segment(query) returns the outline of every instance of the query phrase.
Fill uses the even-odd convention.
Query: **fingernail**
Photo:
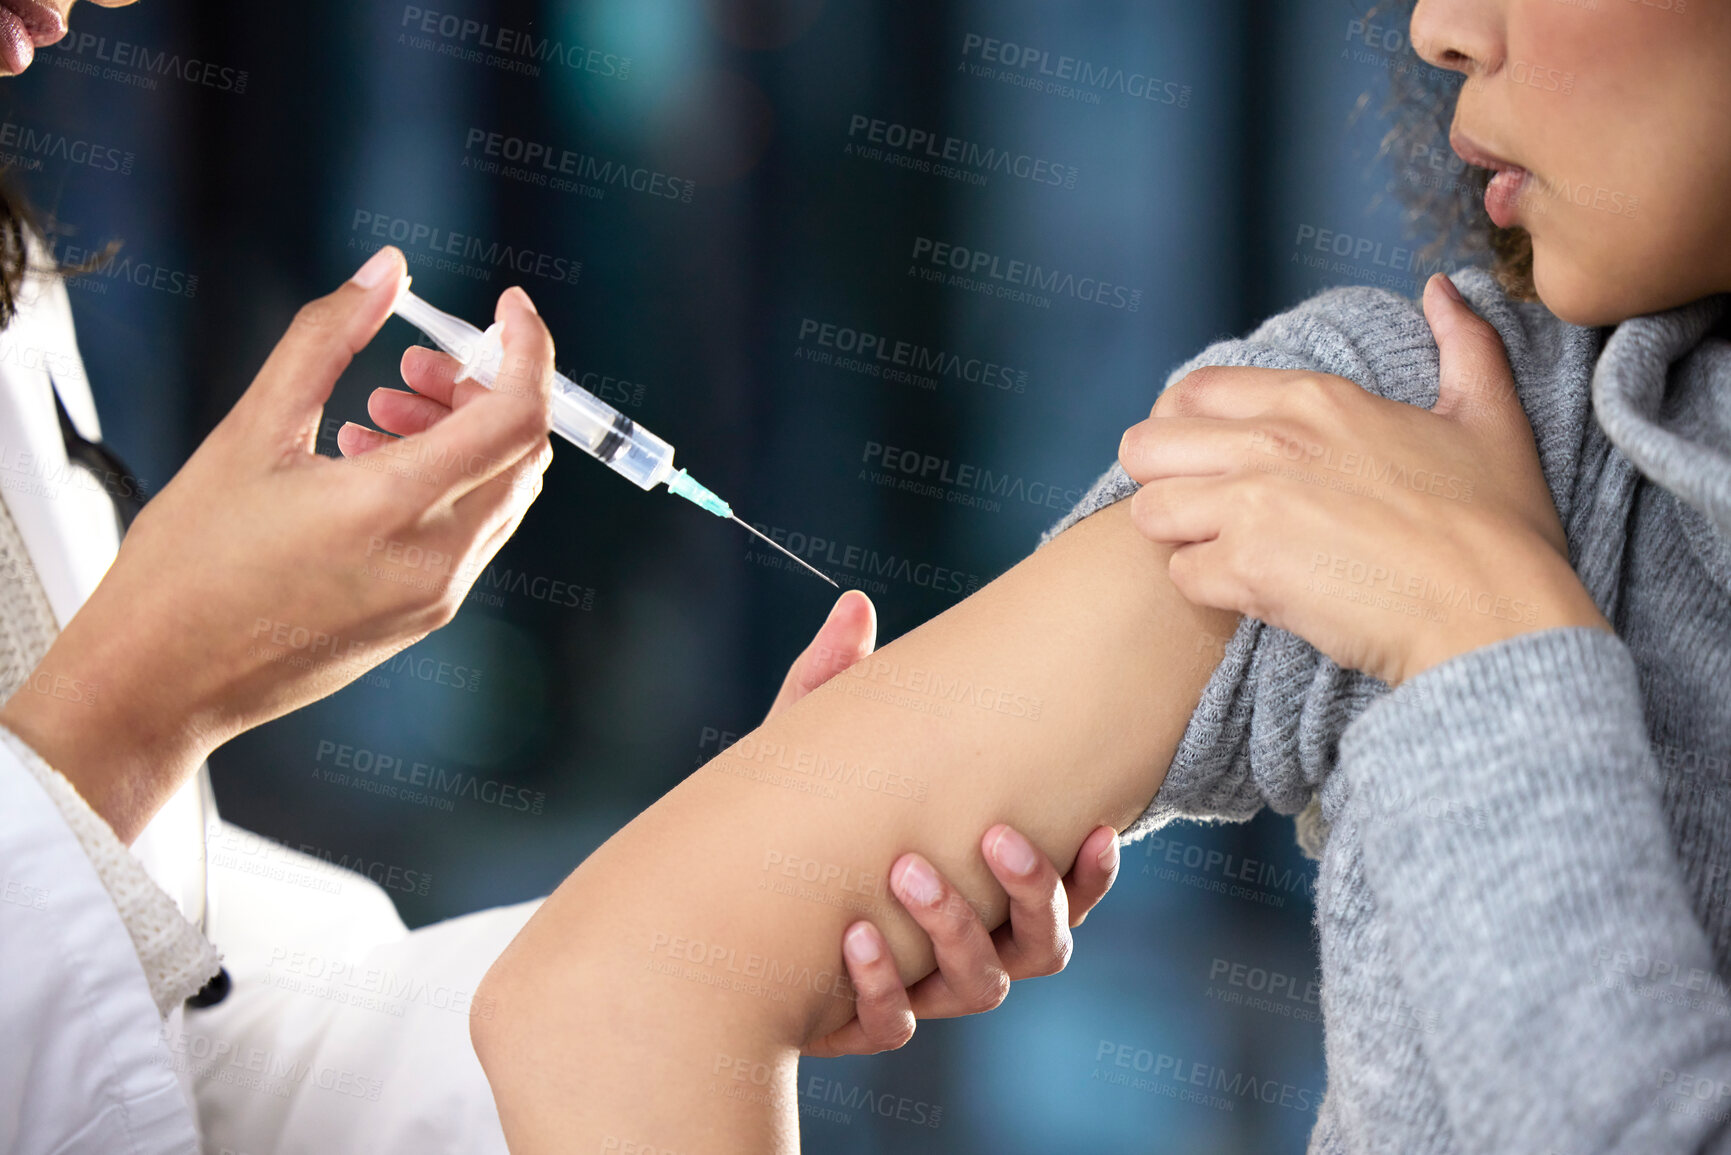
[[[881,955],[877,937],[870,926],[862,923],[854,925],[844,936],[844,952],[850,962],[861,965],[868,965],[877,961]]]
[[[1447,294],[1452,300],[1458,303],[1464,303],[1464,298],[1452,281],[1446,274],[1438,274],[1437,279],[1443,292]]]
[[[1001,865],[1018,875],[1032,874],[1036,866],[1036,856],[1032,847],[1023,836],[1006,826],[1000,832],[993,844],[993,855]]]
[[[352,282],[367,290],[375,288],[395,270],[395,257],[391,248],[387,246],[374,253],[351,277]]]
[[[935,906],[941,895],[941,886],[935,874],[925,862],[916,856],[907,860],[901,872],[897,885],[898,892],[905,900],[926,906]]]
[[[826,627],[838,619],[842,605],[847,600],[847,591],[833,603],[825,618],[824,626]],[[855,657],[859,656],[855,649]]]
[[[1104,871],[1110,871],[1116,863],[1119,847],[1115,835],[1097,855],[1097,863]]]
[[[525,307],[532,313],[538,315],[538,311],[532,299],[522,287],[518,286],[513,286],[512,288],[520,298]]]

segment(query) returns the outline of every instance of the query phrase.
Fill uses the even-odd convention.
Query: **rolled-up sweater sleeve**
[[[1180,818],[1225,821],[1247,821],[1265,806],[1284,814],[1299,814],[1314,800],[1323,815],[1339,803],[1331,783],[1343,731],[1388,687],[1362,672],[1342,669],[1298,636],[1247,617],[1229,639],[1215,639],[1193,654],[1173,654],[1174,660],[1199,663],[1213,670],[1155,799],[1125,835],[1131,839]],[[1436,403],[1439,374],[1438,349],[1418,302],[1383,289],[1350,287],[1330,290],[1266,321],[1246,337],[1218,341],[1168,374],[1167,387],[1202,366],[1248,367],[1330,374],[1345,378],[1378,396],[1426,408]],[[1540,458],[1553,501],[1567,516],[1582,433],[1589,419],[1586,395],[1558,365],[1590,366],[1599,339],[1590,331],[1562,325],[1545,312],[1511,304],[1483,270],[1468,269],[1453,275],[1470,304],[1496,329],[1508,352],[1519,398],[1532,420]],[[1135,493],[1137,485],[1116,463],[1103,473],[1074,509],[1043,536],[1042,545],[1082,518]],[[1325,830],[1308,831],[1301,821],[1301,841],[1314,852]]]
[[[1231,637],[1203,641],[1194,653],[1172,655],[1174,660],[1204,665],[1213,671],[1155,799],[1124,835],[1131,840],[1179,818],[1247,821],[1266,805],[1283,814],[1298,814],[1315,797],[1334,766],[1336,741],[1347,724],[1385,687],[1359,672],[1342,670],[1298,636],[1245,618]],[[1247,337],[1217,341],[1167,375],[1167,387],[1202,366],[1232,366],[1335,374],[1382,396],[1424,406],[1435,402],[1437,371],[1436,348],[1416,303],[1383,289],[1343,288],[1325,293],[1265,322]],[[1113,463],[1068,514],[1041,537],[1042,546],[1081,519],[1131,495],[1140,487]],[[1374,327],[1354,321],[1369,314],[1379,318]]]
[[[1548,630],[1482,649],[1440,664],[1379,699],[1342,736],[1339,772],[1362,814],[1364,871],[1389,930],[1391,948],[1404,989],[1425,991],[1437,1015],[1424,1044],[1462,1149],[1471,1152],[1640,1153],[1650,1155],[1731,1149],[1731,1005],[1672,847],[1635,664],[1622,641],[1600,630]]]

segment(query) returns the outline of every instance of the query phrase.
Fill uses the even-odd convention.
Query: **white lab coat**
[[[203,1151],[209,1155],[503,1153],[497,1113],[467,1034],[474,989],[487,967],[533,911],[534,903],[482,912],[409,933],[383,889],[361,876],[264,841],[219,820],[205,771],[191,780],[159,813],[131,848],[151,876],[224,954],[234,989],[215,1007],[159,1017],[133,943],[97,873],[47,793],[0,743],[0,1150],[26,1155],[51,1152],[140,1153]],[[33,281],[26,305],[0,338],[0,489],[57,619],[63,626],[101,580],[119,547],[113,507],[97,486],[63,484],[67,462],[52,390],[86,439],[101,438],[94,404],[77,352],[65,287],[58,282]]]

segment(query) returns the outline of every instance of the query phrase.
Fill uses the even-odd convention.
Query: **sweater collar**
[[[1591,393],[1596,416],[1609,439],[1644,476],[1668,490],[1707,521],[1723,544],[1731,541],[1731,445],[1722,434],[1731,430],[1731,341],[1724,336],[1728,297],[1720,294],[1663,313],[1629,319],[1613,330],[1595,367]]]

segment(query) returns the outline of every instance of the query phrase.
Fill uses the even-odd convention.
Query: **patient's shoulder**
[[[1439,370],[1437,347],[1418,300],[1384,288],[1349,286],[1328,289],[1263,322],[1249,336],[1219,340],[1174,370],[1167,378],[1167,386],[1202,366],[1219,365],[1304,370],[1342,376],[1379,395],[1428,408],[1435,403]],[[1583,413],[1593,365],[1602,346],[1602,332],[1568,325],[1540,304],[1511,300],[1488,270],[1474,267],[1456,271],[1450,276],[1471,306],[1495,327],[1508,350],[1518,392],[1529,409],[1554,410],[1552,402],[1564,395],[1579,397]]]

